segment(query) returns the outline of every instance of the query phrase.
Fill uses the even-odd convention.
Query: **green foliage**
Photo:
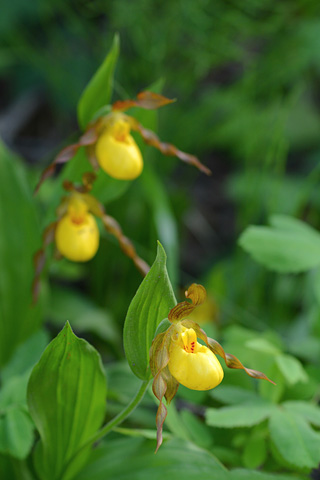
[[[308,469],[317,467],[319,462],[320,440],[320,434],[316,432],[299,416],[286,412],[279,411],[273,413],[269,421],[270,435],[275,447],[279,453],[287,463],[299,469]]]
[[[8,454],[16,459],[25,459],[30,452],[34,441],[34,426],[27,409],[26,393],[28,380],[31,372],[30,368],[35,364],[42,352],[47,342],[47,335],[42,331],[38,331],[16,349],[15,353],[2,371],[2,388],[0,391],[0,452],[4,454]]]
[[[158,242],[157,256],[149,272],[142,282],[128,309],[124,327],[124,346],[127,359],[133,373],[143,380],[150,378],[149,363],[149,352],[158,324],[165,318],[176,303],[175,298],[166,269],[166,255],[162,246]]]
[[[228,473],[213,455],[191,444],[181,440],[169,440],[154,456],[154,442],[146,441],[141,438],[135,438],[133,439],[118,439],[103,445],[92,453],[88,466],[76,478],[76,480],[102,480],[115,477],[125,480],[146,480],[152,477],[156,480],[161,479],[165,476],[173,480],[183,478],[188,480],[200,475],[203,480],[210,479],[215,475],[222,480],[229,478]],[[126,452],[126,462],[123,461],[123,452]]]
[[[248,405],[232,406],[216,409],[208,409],[206,413],[206,422],[211,426],[227,428],[242,427],[249,427],[260,423],[267,418],[268,418],[272,411],[272,405],[266,404],[257,405],[251,404],[246,404]]]
[[[24,458],[29,454],[34,440],[33,431],[33,424],[27,412],[18,407],[12,407],[6,411],[5,415],[0,418],[0,453],[8,454],[20,459]]]
[[[11,155],[1,142],[0,149],[0,229],[2,233],[0,239],[0,295],[1,299],[0,314],[0,365],[4,365],[8,361],[17,345],[21,343],[37,329],[41,321],[41,305],[32,306],[31,286],[34,274],[32,258],[39,244],[40,232],[36,214],[36,210],[26,178],[25,171],[15,156]],[[23,248],[20,244],[23,240]]]
[[[115,35],[112,46],[108,54],[96,73],[92,78],[82,94],[78,104],[78,119],[80,127],[84,129],[88,123],[92,120],[94,116],[101,107],[107,106],[110,102],[112,92],[113,76],[114,71],[119,52],[119,36]]]
[[[107,342],[114,345],[120,346],[121,340],[119,329],[111,312],[109,312],[94,304],[89,298],[81,295],[73,289],[55,288],[51,290],[51,299],[48,308],[48,316],[52,322],[61,328],[67,317],[77,332],[89,331],[95,334],[102,339]],[[90,317],[90,323],[86,320]]]
[[[320,234],[304,223],[298,220],[284,216],[275,215],[270,218],[271,227],[262,227],[250,226],[244,231],[239,240],[239,244],[259,262],[268,268],[282,273],[293,272],[302,272],[318,266],[320,263]]]
[[[246,442],[245,447],[243,453],[242,460],[245,467],[250,468],[256,468],[265,463],[267,456],[267,444],[266,439],[262,436],[253,432],[252,434]]]
[[[247,367],[262,370],[278,384],[257,383],[240,371],[227,371],[222,385],[210,392],[194,392],[180,387],[176,405],[169,406],[163,445],[155,457],[155,402],[147,394],[123,426],[94,449],[80,448],[99,428],[104,413],[105,383],[96,351],[68,331],[65,338],[61,333],[48,347],[29,383],[39,401],[29,406],[41,436],[34,454],[40,479],[58,478],[72,456],[63,478],[85,480],[170,478],[212,478],[236,480],[302,480],[310,477],[310,470],[320,462],[319,356],[320,352],[319,306],[320,225],[319,218],[319,116],[318,93],[320,8],[317,2],[284,2],[251,0],[242,5],[222,0],[148,3],[144,0],[78,2],[75,10],[63,1],[29,4],[20,0],[6,4],[0,19],[0,73],[4,96],[4,118],[0,130],[13,146],[26,151],[34,163],[52,143],[73,143],[74,110],[84,84],[89,81],[78,103],[78,122],[82,130],[100,115],[109,113],[113,85],[119,99],[131,97],[159,78],[166,78],[165,94],[180,99],[173,107],[160,111],[159,136],[209,161],[214,175],[206,180],[169,158],[160,161],[160,153],[139,143],[145,162],[144,174],[134,182],[117,181],[99,171],[92,192],[108,209],[108,213],[116,218],[143,258],[152,262],[155,240],[159,239],[166,249],[171,285],[184,288],[204,275],[216,309],[207,316],[215,321],[214,334],[228,352],[236,354]],[[165,254],[160,245],[155,263],[131,303],[125,325],[124,343],[127,357],[135,376],[124,361],[120,335],[126,310],[139,283],[139,277],[108,233],[102,232],[99,255],[87,265],[73,265],[65,261],[49,264],[50,284],[44,283],[45,321],[52,333],[69,319],[77,333],[85,333],[105,358],[108,383],[107,423],[121,417],[141,379],[148,379],[148,352],[154,333],[167,325],[164,320],[175,300],[167,275]],[[26,387],[31,370],[48,341],[43,331],[38,332],[42,307],[31,308],[32,256],[41,241],[35,208],[26,180],[26,173],[34,181],[39,175],[27,161],[24,167],[4,148],[0,151],[0,367],[0,479],[35,480],[29,469],[35,435],[26,400]],[[63,193],[62,180],[80,181],[84,172],[93,171],[83,147],[58,176],[44,184],[36,200],[44,227],[52,220]],[[93,390],[84,388],[94,371],[99,372],[98,413],[92,423],[85,404]],[[47,98],[41,108],[24,106],[11,114],[10,101],[29,95],[30,88]],[[145,127],[158,131],[158,114],[133,108],[131,112]],[[62,353],[68,337],[75,352],[72,367]],[[53,385],[63,385],[68,401],[58,402]],[[88,80],[111,42],[113,46],[92,79]],[[287,274],[312,271],[305,275],[277,275],[265,269]],[[120,31],[122,50],[119,59],[119,42],[113,31]],[[245,230],[238,241],[244,251],[234,248],[239,232]],[[45,444],[43,430],[49,438],[57,443]],[[117,80],[112,79],[117,62]],[[227,472],[217,458],[231,469]]]
[[[87,447],[71,466],[71,472],[65,473],[68,464],[78,449],[84,445],[100,426],[105,414],[106,382],[98,352],[84,340],[75,337],[68,322],[57,337],[48,345],[38,364],[33,368],[28,387],[28,405],[31,416],[40,434],[41,439],[37,446],[34,457],[36,470],[40,478],[44,480],[55,480],[72,478],[74,472],[79,470],[84,463],[89,452]]]

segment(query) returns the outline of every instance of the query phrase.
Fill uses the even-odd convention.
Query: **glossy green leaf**
[[[260,405],[250,404],[245,405],[224,407],[219,409],[209,408],[206,412],[206,421],[208,425],[222,428],[245,427],[249,427],[260,423],[264,420],[269,417],[273,409],[272,405],[264,404]]]
[[[296,219],[282,215],[276,215],[270,218],[271,227],[259,226],[250,226],[240,235],[239,243],[246,252],[250,253],[255,260],[261,263],[269,269],[284,273],[299,272],[306,271],[320,265],[320,234],[309,226],[302,222]]]
[[[309,468],[314,468],[320,463],[320,434],[316,432],[299,416],[277,409],[273,413],[269,421],[269,427],[271,439],[280,456],[289,464],[300,469]]]
[[[211,480],[215,478],[222,480],[228,480],[228,473],[214,456],[190,443],[176,439],[169,440],[162,445],[155,456],[154,451],[155,442],[140,438],[113,440],[102,445],[92,452],[89,463],[81,473],[74,480],[103,480],[115,478],[119,480],[162,480],[166,478],[172,480],[193,480],[197,478],[204,480]]]
[[[146,380],[149,376],[149,351],[158,325],[168,314],[170,310],[176,303],[175,298],[167,272],[166,267],[166,255],[164,250],[160,243],[158,244],[157,256],[149,272],[142,282],[129,307],[126,318],[124,328],[124,345],[126,356],[133,373],[143,380]]]
[[[33,423],[25,409],[19,406],[13,406],[2,413],[0,413],[0,453],[7,454],[20,459],[24,459],[30,453],[34,438],[34,427]]]
[[[37,219],[35,204],[22,166],[16,158],[0,142],[0,275],[0,366],[7,362],[17,346],[38,329],[41,321],[41,306],[32,307],[31,288],[34,274],[33,263],[33,256],[40,244],[40,231]]]
[[[106,382],[99,354],[87,341],[75,337],[68,322],[57,337],[48,345],[38,364],[33,368],[28,387],[28,402],[29,410],[39,432],[41,438],[35,452],[35,464],[37,472],[41,480],[58,480],[72,477],[62,475],[67,463],[77,450],[95,433],[102,423],[105,414]],[[86,448],[74,468],[79,469],[85,462],[89,452]]]
[[[78,104],[78,121],[81,128],[84,129],[88,123],[92,120],[96,112],[102,107],[110,103],[112,91],[113,76],[115,67],[119,53],[119,37],[116,33],[113,40],[113,43],[109,52],[104,61],[90,81],[82,94]]]

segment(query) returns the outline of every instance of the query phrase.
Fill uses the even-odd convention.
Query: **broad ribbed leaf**
[[[96,431],[100,426],[103,420],[105,412],[106,382],[99,354],[93,347],[84,340],[75,337],[68,322],[64,328],[46,349],[37,365],[33,368],[28,387],[28,402],[29,410],[39,432],[41,439],[36,449],[35,456],[35,463],[38,474],[41,480],[59,480],[72,477],[62,477],[65,466],[72,456]],[[89,451],[85,450],[81,456],[77,468],[81,467],[86,460]]]
[[[320,463],[320,434],[316,432],[299,416],[278,409],[272,413],[269,423],[270,435],[274,445],[282,458],[289,464],[301,469],[308,468],[314,468]]]
[[[115,67],[119,52],[119,37],[116,33],[114,37],[112,46],[104,61],[90,81],[82,94],[78,104],[78,121],[81,128],[84,129],[89,122],[93,119],[95,113],[102,107],[110,103],[112,91],[113,76]]]
[[[255,260],[261,263],[269,269],[284,273],[299,272],[306,271],[320,265],[320,234],[309,226],[299,220],[285,216],[276,215],[270,218],[271,227],[259,226],[249,226],[242,234],[238,242],[246,252],[250,253]]]
[[[248,404],[246,405],[224,407],[219,409],[209,408],[206,412],[206,421],[208,425],[222,428],[245,427],[249,427],[260,423],[264,420],[269,417],[273,410],[273,406],[268,404],[260,405]]]
[[[35,308],[31,306],[32,302],[31,289],[34,272],[33,265],[33,256],[40,244],[40,231],[37,219],[35,205],[23,169],[18,160],[5,149],[2,143],[0,143],[0,273],[0,367],[8,360],[14,351],[16,346],[38,329],[41,318],[39,305]]]
[[[158,325],[163,319],[167,317],[170,310],[176,303],[175,298],[167,272],[166,267],[166,255],[164,250],[159,242],[158,247],[157,256],[149,272],[142,282],[128,309],[124,327],[124,346],[127,359],[134,374],[145,381],[149,376],[148,370],[149,362],[149,351]]]
[[[75,480],[104,480],[108,479],[127,480],[161,480],[165,479],[172,480],[193,480],[197,478],[203,480],[225,480],[229,478],[228,473],[216,458],[206,451],[188,442],[177,439],[167,441],[155,456],[154,453],[154,442],[145,440],[141,438],[133,438],[110,441],[93,451],[90,458],[90,462]]]

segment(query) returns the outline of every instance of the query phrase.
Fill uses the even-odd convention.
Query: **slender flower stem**
[[[86,445],[95,443],[105,436],[108,433],[116,426],[126,419],[129,415],[138,405],[143,398],[149,384],[149,381],[143,381],[139,390],[136,395],[126,407],[115,417],[105,425],[89,439]]]
[[[126,407],[115,417],[105,425],[86,441],[74,454],[69,460],[65,467],[64,472],[63,478],[71,464],[75,461],[79,454],[81,454],[84,450],[100,440],[106,435],[114,428],[126,419],[131,413],[138,405],[144,396],[149,384],[150,379],[145,381],[143,381],[136,395]]]

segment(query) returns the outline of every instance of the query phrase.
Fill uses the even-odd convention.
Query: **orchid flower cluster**
[[[61,151],[54,160],[43,172],[35,189],[35,194],[44,181],[54,173],[57,165],[66,163],[72,159],[80,148],[84,146],[89,161],[94,171],[101,169],[111,177],[120,180],[133,180],[141,174],[143,169],[143,158],[139,148],[131,134],[132,130],[138,132],[146,143],[158,149],[164,154],[170,156],[175,156],[181,160],[196,167],[207,175],[211,174],[210,170],[206,167],[194,156],[181,151],[172,144],[161,142],[154,132],[143,127],[135,118],[123,112],[132,107],[138,107],[146,109],[156,109],[174,101],[161,95],[148,91],[138,93],[137,99],[120,101],[115,102],[109,109],[109,113],[99,117],[88,125],[86,130],[76,143],[68,146]],[[34,300],[38,297],[39,281],[40,275],[44,267],[45,259],[44,251],[48,244],[54,241],[57,249],[57,257],[62,256],[74,262],[86,262],[94,257],[99,247],[99,230],[95,217],[101,218],[107,231],[116,237],[124,253],[131,259],[144,276],[150,267],[138,256],[131,241],[123,235],[121,228],[116,220],[106,214],[102,205],[89,193],[96,178],[96,173],[88,172],[83,175],[83,184],[77,187],[69,181],[64,182],[64,188],[71,193],[62,199],[57,211],[57,220],[48,226],[44,231],[42,248],[35,254],[35,276],[33,288]]]
[[[193,312],[196,307],[204,303],[206,296],[206,290],[202,285],[192,284],[185,293],[186,298],[192,302],[184,301],[179,303],[169,312],[168,319],[171,324],[164,332],[157,334],[153,341],[150,351],[150,366],[153,377],[153,393],[160,402],[156,416],[157,434],[157,451],[162,442],[162,431],[164,422],[167,415],[167,410],[163,402],[163,396],[169,404],[176,394],[180,383],[191,390],[209,390],[219,385],[223,379],[224,373],[216,354],[222,357],[229,368],[242,369],[250,376],[257,379],[264,379],[274,384],[266,375],[259,371],[246,368],[234,355],[224,352],[223,348],[216,340],[209,338],[196,322],[186,318]],[[204,344],[198,343],[199,338]]]

